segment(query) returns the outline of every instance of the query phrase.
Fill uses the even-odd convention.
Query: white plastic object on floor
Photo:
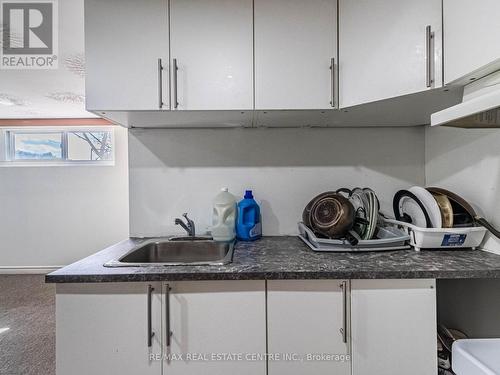
[[[454,372],[458,375],[496,375],[500,374],[500,339],[465,339],[455,341],[452,346],[452,367]]]
[[[433,249],[476,248],[480,245],[486,233],[486,228],[482,227],[432,228],[426,228],[418,227],[412,224],[391,219],[386,219],[386,222],[394,224],[404,228],[410,237],[410,244],[418,251],[421,249]]]
[[[236,235],[235,228],[236,221],[237,203],[236,199],[232,194],[228,192],[228,188],[222,188],[220,193],[214,198],[213,205],[213,225],[211,231],[213,239],[217,241],[233,241]]]

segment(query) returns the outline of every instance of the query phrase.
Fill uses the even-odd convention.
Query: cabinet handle
[[[173,99],[174,109],[178,109],[178,78],[177,80],[178,70],[177,60],[175,57],[173,60]]]
[[[433,57],[433,45],[432,41],[433,41],[434,34],[431,29],[431,25],[427,25],[429,26],[426,26],[426,85],[429,89],[432,85],[433,81],[432,75]]]
[[[331,58],[330,66],[331,74],[331,102],[330,100],[331,107],[335,108],[335,58]]]
[[[155,289],[150,285],[148,285],[147,302],[147,343],[148,347],[152,347],[152,341],[154,334],[152,330],[152,293]]]
[[[170,294],[171,288],[169,284],[167,284],[166,287],[166,297],[165,301],[166,319],[166,347],[170,349],[171,343],[171,338],[172,334],[170,322]]]
[[[158,105],[159,109],[162,109],[163,105],[163,84],[162,86],[163,78],[163,70],[162,59],[158,57],[158,64],[157,62],[158,72]]]
[[[343,281],[340,285],[340,287],[342,291],[342,327],[340,330],[340,332],[342,336],[343,343],[347,343],[347,313],[348,315],[347,306],[347,281]]]

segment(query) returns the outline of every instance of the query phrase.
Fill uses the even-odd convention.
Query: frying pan
[[[430,192],[436,201],[439,207],[441,213],[442,221],[442,228],[452,228],[454,224],[453,225],[454,218],[452,204],[447,196],[436,192]]]
[[[431,187],[427,189],[432,193],[438,193],[447,196],[450,202],[460,206],[472,219],[472,224],[476,223],[477,224],[484,227],[489,230],[492,234],[498,238],[500,238],[500,232],[494,227],[484,218],[478,215],[470,204],[461,197],[454,193],[445,189],[435,187]]]
[[[352,245],[356,245],[358,240],[351,232],[355,221],[355,210],[351,202],[345,197],[338,192],[329,191],[318,195],[310,201],[304,209],[302,217],[304,224],[311,228],[313,231],[329,238],[341,238],[345,237]]]

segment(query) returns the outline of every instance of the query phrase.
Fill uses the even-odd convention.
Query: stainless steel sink
[[[221,265],[231,263],[234,249],[234,242],[217,242],[208,237],[174,237],[169,239],[149,239],[134,248],[126,254],[105,264],[106,267],[143,267],[155,265]]]

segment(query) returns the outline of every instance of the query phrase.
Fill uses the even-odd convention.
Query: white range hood
[[[470,90],[466,85],[462,103],[437,112],[431,115],[431,126],[448,126],[466,128],[495,128],[500,127],[500,85],[498,82],[498,75],[492,76],[485,80],[484,86],[478,81],[470,85]]]

